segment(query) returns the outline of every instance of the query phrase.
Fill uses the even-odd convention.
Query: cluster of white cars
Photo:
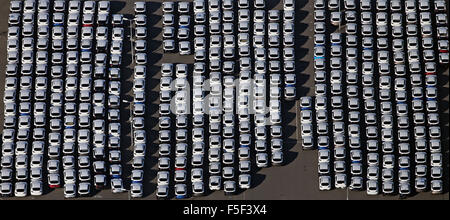
[[[315,88],[315,118],[309,109],[312,104],[312,98],[303,98],[301,102],[302,112],[302,135],[312,132],[317,136],[317,140],[310,138],[302,141],[305,148],[319,147],[319,190],[329,190],[333,187],[360,190],[367,188],[367,195],[376,195],[381,192],[386,195],[399,194],[403,196],[410,195],[414,189],[418,192],[431,190],[432,193],[443,193],[442,173],[441,132],[439,119],[436,69],[438,65],[435,50],[448,48],[448,27],[441,26],[447,24],[446,3],[441,0],[377,0],[374,5],[368,0],[315,0],[314,46]],[[329,23],[336,26],[342,26],[345,32],[328,33],[326,28]],[[440,64],[447,63],[445,56],[439,55]],[[315,127],[308,124],[315,119]],[[329,129],[333,134],[330,138]]]
[[[187,180],[188,174],[187,169],[188,157],[187,159],[188,151],[188,109],[187,107],[190,102],[188,94],[189,90],[187,77],[189,73],[188,64],[179,64],[175,65],[171,63],[163,63],[161,69],[162,76],[160,83],[160,106],[159,111],[160,115],[159,122],[159,154],[158,165],[159,171],[157,175],[157,196],[160,198],[165,198],[169,196],[169,183],[172,175],[176,183],[175,186],[175,193],[178,198],[184,198],[187,194]],[[175,173],[171,173],[171,159],[175,158]],[[175,150],[173,150],[172,132],[175,132],[176,142]],[[172,129],[172,121],[176,121],[176,130]],[[176,114],[176,118],[172,114],[174,110]],[[172,152],[176,152],[174,156]],[[173,79],[175,72],[175,79]]]
[[[5,96],[5,128],[2,139],[1,195],[11,196],[14,182],[14,196],[41,195],[48,188],[58,188],[63,186],[65,199],[78,196],[90,196],[94,187],[101,190],[107,183],[108,170],[112,179],[111,186],[113,192],[122,190],[121,172],[120,131],[120,71],[123,35],[122,15],[110,15],[110,1],[103,1],[27,0],[23,1],[11,1],[8,34],[8,59]],[[110,34],[111,23],[114,27]]]
[[[147,22],[148,18],[146,14],[147,10],[146,7],[147,7],[145,2],[134,2],[134,9],[135,15],[133,20],[134,22],[134,36],[132,32],[134,39],[134,61],[136,65],[141,65],[145,66],[147,63],[147,41],[143,40],[147,37]]]
[[[144,167],[147,145],[147,133],[145,129],[146,99],[146,89],[147,67],[146,63],[138,63],[137,58],[135,67],[134,65],[133,84],[133,100],[130,107],[132,111],[130,116],[132,125],[132,140],[133,154],[130,191],[133,198],[139,198],[143,196],[144,186],[143,188],[144,171]],[[146,56],[147,52],[147,28],[145,24],[136,23],[132,31],[134,49],[136,52],[136,58],[139,56]],[[146,16],[146,2],[134,2],[135,19],[139,19],[139,17]]]
[[[61,163],[63,167],[62,174],[65,198],[73,198],[79,196],[90,196],[93,191],[103,189],[110,179],[112,193],[122,191],[120,138],[121,134],[120,113],[121,93],[120,72],[123,38],[123,16],[119,14],[110,15],[110,1],[68,1],[69,10],[68,17],[68,23],[63,23],[61,27],[81,32],[81,36],[67,36],[67,41],[79,42],[80,46],[72,48],[67,48],[67,54],[80,54],[80,62],[67,63],[65,88],[66,98],[68,93],[78,93],[79,98],[64,104],[64,120]],[[69,68],[74,70],[73,75],[67,75]],[[75,22],[75,18],[81,19],[81,23]],[[79,74],[75,71],[80,68]],[[73,139],[67,138],[73,135]]]
[[[163,2],[163,37],[164,39],[163,44],[163,48],[165,53],[171,53],[179,51],[179,55],[188,55],[192,54],[191,43],[191,17],[192,9],[191,2],[179,1],[181,2]]]
[[[444,0],[436,0],[434,3],[434,9],[436,17],[437,35],[438,38],[437,47],[439,51],[439,63],[448,65],[450,61],[450,57],[449,48],[450,48],[449,41],[449,23],[448,19],[449,3]],[[428,12],[431,10],[432,6],[431,5],[427,7]],[[431,39],[431,36],[427,37]],[[427,10],[423,10],[426,12]]]
[[[195,62],[192,67],[185,64],[163,63],[161,69],[160,98],[159,169],[157,180],[158,184],[157,196],[162,199],[169,196],[169,183],[174,180],[176,198],[184,198],[189,195],[188,188],[192,188],[192,195],[197,196],[204,194],[206,190],[214,191],[223,190],[227,194],[234,194],[238,189],[247,189],[251,187],[251,169],[254,163],[260,168],[283,163],[283,140],[281,122],[281,99],[291,100],[295,98],[295,70],[294,33],[295,1],[284,0],[284,11],[265,9],[265,1],[231,0],[195,0],[191,2],[163,2],[163,18],[164,52],[174,52],[176,47],[175,38],[179,40],[179,54],[187,54],[183,46],[184,41],[190,47],[189,36],[193,35],[194,55]],[[267,109],[267,80],[270,76],[270,109]],[[285,97],[282,96],[283,71],[286,85]],[[170,162],[175,159],[175,172],[171,171]],[[174,28],[175,18],[179,19],[179,29]],[[194,25],[190,24],[193,10]],[[170,153],[170,148],[174,148],[175,156]],[[265,47],[270,38],[270,49]],[[191,76],[193,85],[188,85]],[[188,146],[192,146],[192,152],[188,151]],[[250,155],[254,149],[256,154]],[[254,130],[252,123],[254,117]],[[174,15],[178,10],[178,16]]]

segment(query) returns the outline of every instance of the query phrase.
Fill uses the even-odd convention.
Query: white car
[[[327,176],[320,176],[319,179],[319,190],[324,191],[332,190],[331,189],[331,177]]]
[[[22,1],[11,1],[10,4],[10,12],[13,13],[20,13],[22,9]]]
[[[158,186],[163,185],[168,185],[169,183],[170,175],[168,171],[159,171],[157,175],[157,184]]]
[[[27,196],[28,190],[28,186],[27,182],[16,182],[14,192],[14,196],[17,197],[23,197]]]
[[[76,184],[72,184],[74,183],[70,184],[65,184],[64,187],[64,197],[67,198],[75,198],[77,193]]]
[[[283,8],[285,11],[290,10],[295,10],[295,0],[284,0],[283,3]]]
[[[130,185],[131,197],[134,198],[141,198],[143,195],[143,185],[140,183],[133,183]]]
[[[175,41],[173,40],[164,40],[163,42],[163,46],[164,52],[174,52],[175,50]]]
[[[205,2],[205,0],[194,0],[193,5],[195,15],[196,14],[200,13],[205,12],[206,7]]]
[[[180,55],[190,55],[192,53],[191,50],[191,46],[190,41],[181,41],[179,44]]]
[[[256,160],[257,166],[261,168],[262,167],[267,167],[268,165],[268,161],[269,161],[267,153],[259,153],[257,154],[256,155]]]
[[[40,181],[32,181],[30,187],[30,194],[34,196],[39,196],[43,194],[43,183]]]
[[[368,180],[366,184],[367,186],[367,195],[378,195],[379,193],[379,186],[377,181],[373,180]]]
[[[215,191],[217,191],[221,189],[221,184],[222,186],[221,180],[221,176],[210,176],[209,182],[209,186],[210,190]]]
[[[123,183],[122,179],[116,178],[115,178],[111,180],[111,187],[112,193],[120,193],[124,191],[123,184]]]
[[[146,3],[144,2],[135,2],[134,7],[135,13],[137,14],[141,14],[142,12],[142,14],[146,13]]]

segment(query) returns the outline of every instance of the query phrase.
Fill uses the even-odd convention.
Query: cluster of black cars
[[[443,157],[441,151],[441,133],[438,108],[437,69],[441,66],[446,67],[448,60],[448,42],[447,2],[441,0],[359,0],[315,0],[314,46],[315,88],[316,98],[306,97],[301,99],[302,136],[304,148],[318,148],[318,158],[319,186],[320,190],[329,190],[333,188],[349,188],[353,190],[367,190],[368,196],[378,194],[407,196],[413,193],[431,190],[433,194],[443,193]]]
[[[50,189],[64,187],[64,197],[89,196],[94,190],[106,187],[110,177],[112,192],[122,191],[120,139],[121,135],[120,118],[121,93],[120,74],[123,35],[123,15],[110,15],[110,1],[46,0],[10,1],[10,10],[8,36],[8,63],[6,67],[5,108],[4,128],[2,137],[1,182],[1,194],[5,196],[13,196],[41,195]]]

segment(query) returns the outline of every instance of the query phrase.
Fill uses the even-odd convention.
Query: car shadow
[[[284,160],[283,165],[287,165],[294,161],[297,157],[299,153],[292,151],[292,148],[296,146],[297,140],[297,139],[290,137],[293,135],[297,132],[297,122],[293,125],[290,123],[296,120],[296,112],[285,112],[283,115],[283,121],[286,122],[284,126],[284,139],[283,144],[285,156],[284,154]],[[283,103],[283,109],[290,109],[295,108],[295,103],[297,102],[285,102],[287,103]]]
[[[306,44],[309,38],[307,33],[309,24],[305,23],[309,13],[304,7],[309,3],[309,0],[296,2],[295,25],[295,48],[297,84],[296,86],[297,92],[297,99],[308,94],[310,89],[306,84],[308,82],[311,73],[305,73],[305,70],[309,67],[310,63],[309,59],[307,55],[310,50]],[[290,137],[297,132],[296,112],[283,112],[284,141],[285,152],[284,159],[284,166],[291,163],[298,157],[298,153],[291,150],[295,147],[298,140]],[[296,109],[295,101],[283,103],[283,109]],[[291,125],[293,121],[295,121],[294,125]]]
[[[268,0],[270,1],[266,1],[266,8],[267,10],[271,10],[275,8],[281,1],[282,0]]]
[[[115,14],[119,12],[126,6],[126,2],[120,1],[111,1],[110,4],[110,12],[111,14]]]
[[[310,64],[309,59],[305,56],[307,56],[310,49],[305,45],[309,39],[308,34],[304,32],[308,30],[308,23],[304,23],[309,13],[304,7],[308,4],[309,0],[303,1],[296,1],[296,9],[295,20],[296,24],[295,44],[296,49],[295,49],[297,80],[297,98],[304,96],[308,94],[309,90],[308,86],[304,86],[309,79],[311,73],[304,73]]]
[[[158,114],[159,104],[159,93],[155,90],[159,87],[160,77],[157,76],[160,71],[160,66],[155,66],[162,58],[162,54],[157,51],[162,43],[158,37],[161,33],[162,29],[155,26],[161,21],[162,16],[154,13],[160,9],[162,4],[154,2],[147,2],[147,26],[148,30],[147,43],[148,47],[147,52],[148,61],[146,65],[147,66],[146,81],[146,105],[145,128],[147,135],[147,144],[144,169],[145,170],[143,187],[144,185],[144,190],[143,197],[146,198],[153,194],[157,190],[157,185],[152,181],[157,177],[158,149],[158,133],[157,129],[159,113]]]
[[[442,137],[441,139],[442,143],[443,165],[444,170],[443,177],[444,189],[444,193],[449,193],[449,147],[450,143],[448,134],[450,133],[449,124],[449,69],[448,65],[446,66],[440,66],[437,71],[438,81],[438,91],[439,111],[441,127],[442,131],[441,130]]]

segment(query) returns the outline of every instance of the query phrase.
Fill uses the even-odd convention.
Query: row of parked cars
[[[44,156],[46,132],[45,127],[47,123],[46,117],[47,81],[46,75],[47,71],[47,57],[44,52],[37,59],[38,68],[34,71],[35,37],[36,22],[39,28],[39,36],[44,37],[49,35],[48,25],[49,21],[48,12],[50,8],[48,1],[40,1],[38,7],[35,1],[27,1],[23,2],[13,1],[10,6],[10,11],[7,48],[7,60],[4,101],[5,107],[4,130],[2,135],[1,192],[2,196],[15,196],[22,197],[27,196],[30,190],[32,195],[42,195],[44,187],[43,182],[45,169],[44,164]],[[55,169],[55,163],[50,161],[47,165],[47,171],[52,174]],[[54,148],[49,147],[48,151],[52,158],[55,154]],[[46,50],[48,41],[43,48],[38,46],[38,50]],[[39,22],[35,21],[35,15],[38,11],[39,17]],[[54,10],[61,10],[60,5],[56,4]],[[49,175],[49,180],[53,180],[53,175]],[[61,18],[57,18],[55,22],[59,22]],[[54,137],[52,141],[58,140]]]
[[[160,83],[160,88],[159,129],[159,151],[158,166],[159,170],[157,176],[157,194],[158,198],[168,198],[170,189],[169,185],[173,177],[175,183],[174,188],[175,194],[177,198],[185,198],[187,194],[188,162],[188,135],[189,137],[188,127],[189,123],[188,118],[188,103],[190,103],[189,97],[187,93],[189,90],[187,77],[189,72],[187,64],[179,64],[175,65],[170,63],[163,63],[161,71],[162,75]],[[203,158],[195,159],[191,157],[192,164],[198,164],[202,165]],[[203,185],[194,187],[195,183],[192,190],[204,192]],[[175,81],[176,86],[175,95],[172,87],[174,83],[171,81]],[[200,147],[204,147],[192,145],[193,152]],[[198,133],[196,138],[202,138],[203,133]],[[203,178],[202,173],[197,173],[197,178]],[[174,159],[175,169],[172,168],[171,163]],[[173,132],[175,132],[175,141],[173,138]],[[173,124],[177,127],[173,130]],[[193,176],[195,172],[191,170]],[[175,74],[175,80],[172,80]],[[175,118],[172,113],[176,114]]]
[[[439,63],[442,64],[449,64],[450,60],[449,45],[449,38],[448,11],[450,6],[448,6],[448,2],[446,3],[445,1],[441,0],[439,1],[435,1],[435,9],[436,21],[435,23],[437,27],[437,35],[440,40],[437,43],[438,47],[438,51]]]
[[[360,16],[361,24],[361,33],[368,35],[375,33],[379,37],[387,37],[390,33],[397,38],[402,38],[405,36],[421,34],[422,37],[427,38],[435,37],[440,40],[437,43],[439,51],[436,56],[441,64],[448,64],[449,60],[448,49],[448,20],[446,12],[447,8],[445,1],[441,0],[434,1],[434,8],[430,0],[419,1],[409,0],[403,4],[400,0],[396,0],[391,2],[387,0],[379,0],[376,5],[377,12],[374,14],[369,11],[362,12]],[[332,11],[327,15],[325,8],[325,1],[320,1],[315,5],[319,7],[315,11],[314,17],[318,21],[328,21],[335,25],[345,22],[352,22],[351,26],[347,24],[346,31],[352,34],[358,31],[358,26],[354,23],[357,17],[355,0],[344,1],[345,8],[345,12],[341,12],[336,10]],[[324,22],[315,23],[315,29],[320,32],[325,31]],[[328,6],[338,5],[338,1],[332,1]],[[425,51],[424,57],[435,56]],[[433,27],[436,23],[436,32],[434,36],[433,32]],[[432,9],[434,9],[435,17],[432,17]],[[405,11],[402,14],[402,7],[404,4]],[[391,27],[388,27],[388,20],[390,20]],[[376,28],[370,25],[375,22]],[[387,10],[390,10],[392,13],[388,15]],[[415,40],[414,37],[407,42]],[[421,24],[419,29],[418,24]]]
[[[397,188],[400,195],[410,195],[412,190],[412,179],[416,191],[423,191],[428,189],[427,179],[429,175],[427,169],[431,164],[431,189],[433,193],[442,193],[442,168],[433,168],[442,162],[442,155],[440,151],[440,133],[437,97],[436,57],[434,56],[435,44],[430,8],[426,0],[420,2],[420,12],[416,12],[415,1],[404,1],[405,7],[396,0],[377,0],[376,9],[372,10],[370,1],[359,1],[359,8],[354,0],[345,0],[345,24],[339,19],[332,19],[340,16],[339,1],[331,1],[315,0],[315,38],[314,59],[316,87],[316,98],[315,102],[317,123],[315,128],[309,124],[314,117],[308,106],[302,112],[302,122],[307,122],[305,127],[302,123],[302,134],[313,131],[318,134],[317,143],[319,150],[319,187],[322,191],[331,189],[333,180],[330,176],[330,155],[328,137],[328,115],[332,116],[334,155],[334,187],[339,188],[347,188],[346,149],[337,146],[350,146],[350,189],[359,190],[363,188],[363,165],[367,166],[365,182],[369,196],[379,194],[380,190],[385,194],[394,194]],[[329,34],[324,30],[328,23],[345,25],[345,34],[337,32]],[[444,28],[437,28],[438,44],[445,46],[449,42],[443,38],[448,30]],[[365,128],[366,149],[361,149],[360,126]],[[419,15],[421,28],[431,33],[421,35],[422,43],[418,34],[417,15]],[[303,139],[304,147],[314,146],[314,138]],[[436,23],[446,23],[446,15],[438,13]],[[331,104],[332,110],[331,115],[319,107],[327,107],[327,102]],[[311,98],[305,98],[300,105],[311,106]],[[393,38],[388,38],[386,34],[391,27]],[[359,112],[362,107],[364,112],[363,124]],[[342,113],[345,108],[349,111],[346,119]],[[439,13],[441,3],[437,3],[435,11]],[[331,101],[327,101],[326,95],[331,92]],[[360,40],[363,48],[356,49]],[[401,18],[406,15],[407,25]],[[342,54],[346,54],[346,60],[341,59]],[[409,84],[406,75],[411,75]],[[410,125],[411,117],[414,122],[414,126]],[[377,186],[382,178],[382,187]],[[407,43],[407,54],[403,47]],[[411,175],[410,169],[414,169],[415,173]],[[364,103],[359,105],[361,96]],[[345,45],[341,44],[345,35]],[[413,112],[413,118],[409,112],[411,108]],[[395,146],[399,148],[397,157]],[[402,30],[406,26],[406,35]],[[377,117],[377,112],[381,113],[381,117]],[[326,20],[328,13],[331,20]],[[343,105],[345,98],[348,105]],[[410,167],[411,162],[417,166]],[[362,68],[362,76],[358,75]],[[377,29],[376,35],[372,29]],[[375,56],[378,62],[375,66]],[[357,63],[362,58],[362,64]],[[362,163],[364,157],[366,164]],[[376,13],[375,19],[371,18]]]
[[[64,185],[64,194],[67,199],[77,196],[88,196],[92,191],[92,183],[99,190],[107,185],[108,166],[110,176],[118,180],[120,184],[111,184],[113,191],[121,190],[120,140],[120,68],[123,36],[122,15],[114,15],[110,18],[110,1],[68,1],[26,0],[26,1],[11,1],[11,15],[20,14],[23,2],[23,17],[31,17],[29,21],[22,21],[22,31],[29,25],[34,26],[33,18],[37,16],[38,26],[29,29],[39,31],[28,36],[22,34],[23,44],[22,53],[36,54],[36,59],[24,59],[20,68],[19,63],[9,62],[6,75],[13,77],[20,77],[20,95],[25,88],[31,96],[34,92],[34,99],[19,100],[19,122],[16,142],[14,132],[5,129],[3,135],[11,138],[11,142],[2,145],[3,149],[13,149],[19,146],[25,150],[21,159],[27,168],[27,155],[31,156],[29,164],[30,168],[29,176],[23,180],[30,181],[30,195],[42,195],[46,175],[49,188],[58,188]],[[16,26],[10,22],[8,37],[19,39],[21,35]],[[22,193],[15,196],[27,196],[27,182],[17,182]],[[5,113],[15,115],[15,103],[6,105]],[[15,120],[5,117],[6,126],[16,127]],[[12,86],[18,81],[7,77],[6,82]],[[14,93],[5,91],[8,100],[13,100]],[[31,137],[20,141],[19,134]],[[111,35],[109,28],[111,23],[115,26]],[[20,112],[20,106],[24,106],[27,112]],[[20,119],[32,116],[32,120]],[[33,9],[32,5],[37,6],[38,10]],[[110,53],[105,53],[110,48]],[[114,39],[109,43],[110,38]]]
[[[409,181],[416,191],[421,192],[430,190],[434,194],[442,193],[443,185],[442,179],[443,171],[441,144],[440,140],[441,136],[439,115],[438,108],[438,96],[436,68],[436,59],[442,64],[448,63],[448,25],[446,9],[446,3],[438,0],[434,2],[434,14],[430,8],[419,6],[420,12],[417,12],[422,30],[431,24],[433,30],[431,36],[421,35],[415,31],[408,31],[408,29],[415,26],[407,25],[407,36],[406,42],[409,46],[414,39],[422,37],[422,47],[408,47],[407,51],[409,65],[411,66],[418,61],[425,64],[424,71],[419,75],[414,75],[416,78],[410,80],[411,87],[410,96],[412,99],[411,107],[413,112],[413,123],[411,123],[415,153],[411,153],[411,175],[401,167],[399,173],[399,182]],[[407,1],[405,4],[405,10],[407,14],[416,12],[417,5],[414,1]],[[403,117],[398,117],[398,127],[401,127],[407,119]],[[389,184],[389,182],[383,172],[382,176],[384,189],[384,185]],[[408,194],[407,187],[402,187],[399,192],[402,194],[402,190]],[[441,50],[447,48],[447,55],[443,54]],[[435,53],[435,43],[439,52]],[[407,80],[403,78],[396,79],[395,80]],[[437,17],[434,22],[432,16]],[[423,56],[419,55],[423,49]],[[439,54],[438,59],[434,54]],[[397,104],[402,100],[396,100]],[[425,83],[421,82],[424,77]],[[394,50],[399,51],[396,47]]]
[[[191,30],[191,15],[192,11],[191,7],[191,2],[164,2],[162,8],[163,6],[163,35],[164,39],[163,44],[163,48],[165,53],[171,53],[179,51],[179,55],[189,55],[192,53],[191,36],[190,32]]]
[[[92,8],[94,11],[83,10],[83,14],[69,11],[68,17],[96,18],[97,23],[82,20],[81,24],[81,35],[67,36],[66,40],[80,41],[81,47],[67,48],[66,53],[76,54],[81,52],[81,57],[96,57],[93,59],[81,60],[81,65],[74,62],[70,67],[75,70],[79,69],[81,74],[66,75],[66,82],[65,93],[78,93],[80,99],[64,103],[64,107],[69,106],[75,110],[63,113],[64,121],[72,121],[72,126],[65,126],[63,132],[73,129],[76,133],[76,141],[64,138],[62,158],[64,187],[64,198],[73,198],[79,196],[90,196],[93,191],[105,188],[110,181],[112,193],[122,192],[123,188],[121,173],[122,173],[120,143],[121,126],[120,121],[120,97],[121,91],[120,74],[123,34],[123,16],[118,14],[110,15],[110,1],[87,1],[82,4],[84,8]],[[80,26],[78,22],[73,23],[61,24],[62,27],[76,31]],[[84,166],[65,166],[73,160],[84,161]],[[82,34],[87,32],[95,33],[95,39]],[[79,5],[81,8],[81,2],[69,0],[68,4]],[[69,146],[73,146],[79,152],[71,151]],[[82,45],[93,45],[90,47],[83,47]],[[82,153],[79,149],[85,149]],[[69,69],[68,64],[65,69]]]
[[[135,64],[133,77],[134,81],[133,92],[133,100],[129,107],[132,108],[130,124],[132,123],[132,132],[133,164],[131,174],[131,181],[130,190],[132,198],[139,198],[143,196],[144,186],[143,187],[144,171],[144,163],[147,150],[147,134],[145,126],[146,101],[146,89],[147,67],[146,64],[136,65]],[[147,53],[147,27],[145,26],[134,26],[132,36],[133,34],[133,42],[135,53]],[[146,16],[146,2],[134,2],[135,19],[141,16]],[[141,164],[138,166],[135,164]]]
[[[449,34],[448,25],[447,5],[444,0],[438,0],[434,1],[428,0],[421,1],[409,0],[405,1],[395,0],[394,1],[382,0],[376,2],[376,14],[370,13],[370,1],[361,1],[361,10],[366,10],[361,13],[361,33],[368,35],[375,33],[379,37],[388,37],[390,32],[394,38],[402,38],[406,35],[420,35],[425,38],[430,38],[435,37],[439,40],[437,44],[438,48],[437,56],[440,64],[449,64],[448,41]],[[356,10],[356,0],[351,0],[344,1],[345,12],[335,10],[330,12],[328,16],[325,6],[334,8],[339,5],[339,0],[329,1],[327,5],[324,0],[321,0],[314,5],[318,6],[313,15],[317,21],[328,21],[332,24],[337,25],[346,22],[354,22],[357,17]],[[353,34],[358,30],[356,24],[347,25],[346,31]],[[315,24],[315,28],[324,31],[323,23]],[[424,56],[429,57],[430,53],[424,51]],[[369,26],[375,20],[376,27]],[[388,27],[388,20],[390,20],[391,27]],[[387,10],[393,12],[388,15]],[[434,29],[435,26],[436,33],[433,35]]]
[[[236,2],[239,8],[235,10],[235,1],[196,0],[191,4],[187,2],[163,2],[164,22],[163,34],[166,42],[174,42],[175,36],[180,40],[190,40],[183,37],[193,34],[195,65],[164,63],[161,68],[162,77],[160,87],[160,152],[158,180],[158,197],[167,197],[170,176],[174,175],[176,198],[183,198],[187,196],[186,176],[191,176],[192,192],[194,196],[202,195],[207,189],[213,191],[223,189],[227,195],[234,193],[239,189],[251,188],[251,176],[252,158],[256,160],[257,167],[267,167],[271,160],[267,149],[272,148],[272,165],[283,164],[283,149],[281,121],[281,63],[282,56],[276,51],[280,46],[280,22],[282,14],[278,11],[271,11],[274,29],[271,33],[274,52],[271,57],[273,61],[271,77],[271,102],[270,119],[265,118],[265,114],[270,112],[266,108],[266,83],[265,40],[268,35],[266,31],[266,12],[263,1],[256,1],[253,10],[250,2],[241,0]],[[252,34],[249,30],[254,21],[262,27],[253,33],[259,41],[252,45]],[[239,11],[239,25],[244,21],[246,28],[240,28],[236,34],[233,26],[237,23],[234,14]],[[171,132],[175,132],[175,156],[167,153],[174,144],[169,144]],[[294,71],[293,52],[287,50],[287,58],[292,72]],[[175,158],[175,173],[171,173],[164,164],[169,164],[171,158]],[[259,60],[259,73],[254,75],[252,67],[254,60]],[[174,33],[175,16],[179,19],[178,35]],[[188,71],[192,72],[193,87],[187,87],[189,76]],[[186,155],[186,146],[192,142],[192,155]],[[285,77],[290,85],[295,85],[295,76]],[[186,14],[194,9],[194,25],[190,23],[191,15]],[[250,119],[254,113],[255,124],[254,136]],[[260,54],[253,59],[250,55],[252,48]],[[209,161],[207,175],[203,167],[205,159]],[[254,146],[257,152],[254,157],[249,153]],[[192,169],[186,170],[183,161],[189,161],[188,166]],[[235,65],[235,56],[239,56],[239,66]],[[191,119],[193,128],[190,132],[186,130],[190,124]],[[185,113],[188,107],[192,113],[191,117]],[[236,48],[244,48],[239,54],[235,53]],[[266,126],[269,119],[273,126]],[[192,92],[192,103],[188,93]],[[287,31],[293,31],[290,25]],[[186,137],[192,134],[192,140]],[[251,88],[257,88],[253,93]]]
[[[203,184],[203,169],[197,168],[203,166],[203,155],[196,157],[194,152],[199,151],[204,152],[204,145],[192,145],[192,156],[188,157],[190,152],[188,148],[190,142],[189,137],[189,110],[188,106],[192,102],[189,99],[190,88],[188,84],[188,76],[190,72],[187,64],[182,64],[164,63],[161,68],[162,75],[160,85],[159,152],[157,182],[157,194],[158,198],[167,198],[171,192],[169,185],[173,186],[174,193],[177,199],[182,199],[188,197],[188,189],[189,177],[192,184],[192,193],[195,195],[201,195],[205,192],[205,188]],[[171,53],[179,51],[179,55],[189,55],[192,53],[191,48],[191,39],[190,35],[192,14],[190,2],[164,2],[162,8],[164,13],[163,18],[163,48],[165,53]],[[191,134],[196,136],[198,140],[203,138],[203,131],[195,131],[193,129]],[[175,142],[172,141],[173,133],[175,133]],[[171,160],[175,164],[173,169],[171,165]],[[190,170],[189,163],[193,164]]]

